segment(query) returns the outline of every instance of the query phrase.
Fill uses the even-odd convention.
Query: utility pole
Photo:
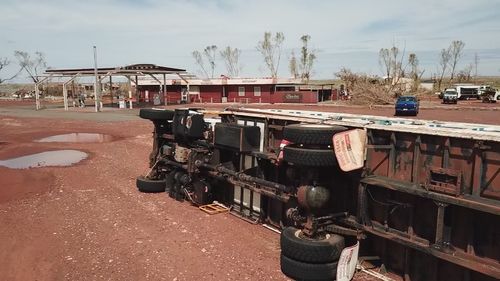
[[[97,62],[97,53],[96,46],[93,46],[94,56],[94,72],[95,78],[94,93],[95,107],[95,111],[97,112],[101,111],[100,105],[100,83],[98,75]]]

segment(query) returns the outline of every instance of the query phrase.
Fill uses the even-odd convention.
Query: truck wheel
[[[282,254],[280,260],[281,267],[281,271],[287,276],[293,279],[298,280],[335,280],[337,271],[338,261],[330,263],[323,263],[317,264],[309,263],[305,263],[291,259],[287,257]]]
[[[285,139],[293,143],[300,144],[325,145],[332,144],[332,138],[334,134],[347,130],[347,128],[342,126],[336,126],[320,124],[295,124],[284,127],[283,135]]]
[[[171,110],[160,109],[156,109],[152,108],[150,109],[141,109],[139,115],[140,117],[144,119],[155,120],[172,120],[175,112]]]
[[[298,165],[319,167],[328,166],[339,166],[333,149],[310,149],[298,148],[291,146],[285,146],[283,150],[283,159],[288,162]]]
[[[282,255],[297,261],[309,263],[327,263],[336,261],[339,259],[341,252],[345,246],[345,242],[342,236],[334,234],[328,234],[322,239],[310,239],[304,236],[303,235],[302,231],[294,227],[286,227],[281,233],[280,242]]]
[[[136,185],[139,191],[149,193],[164,192],[165,190],[165,181],[164,179],[160,180],[149,179],[142,176],[141,176],[136,179]]]

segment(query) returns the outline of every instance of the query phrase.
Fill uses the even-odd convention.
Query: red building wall
[[[265,103],[269,103],[271,94],[273,87],[272,85],[226,85],[226,94],[229,102],[255,103],[259,103],[260,102]],[[254,87],[260,87],[260,96],[255,95]],[[245,90],[244,95],[240,96],[239,93],[239,87],[244,87]]]
[[[199,85],[201,102],[206,103],[220,103],[224,101],[228,102],[247,103],[318,103],[318,93],[311,91],[274,91],[274,85]],[[180,103],[181,98],[181,91],[187,86],[175,85],[169,85],[167,88],[167,103],[172,104]],[[149,102],[152,103],[154,95],[159,93],[159,86],[153,85],[149,86],[140,86],[138,101],[145,102],[145,91],[147,90],[149,94]],[[190,95],[191,102],[199,102],[198,96]],[[260,87],[260,96],[255,96],[254,87]],[[243,95],[239,96],[239,87],[244,87],[245,91]],[[161,96],[161,102],[164,103],[163,96]]]
[[[207,103],[221,103],[222,99],[223,89],[221,85],[201,85],[200,88],[200,95],[202,102]]]

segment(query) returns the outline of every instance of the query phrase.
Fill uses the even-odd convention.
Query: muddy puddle
[[[61,142],[82,143],[98,143],[109,142],[115,139],[111,135],[96,133],[69,133],[65,134],[55,135],[35,140],[35,142]]]
[[[56,166],[70,166],[75,164],[87,158],[88,154],[84,152],[76,150],[57,150],[55,151],[49,151],[33,154],[23,156],[9,159],[5,160],[0,160],[0,166],[2,166],[13,169],[23,169],[43,167]]]

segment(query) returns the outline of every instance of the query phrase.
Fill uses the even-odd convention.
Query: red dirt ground
[[[54,149],[77,149],[89,153],[89,158],[72,167],[48,167],[25,170],[14,170],[0,167],[0,280],[255,280],[286,280],[279,267],[279,235],[260,226],[252,225],[228,214],[210,216],[187,204],[174,201],[164,194],[144,194],[136,191],[135,177],[148,170],[147,156],[151,148],[152,123],[133,117],[123,121],[106,121],[107,115],[103,112],[102,121],[88,121],[65,118],[38,118],[26,113],[27,117],[7,117],[1,110],[20,105],[0,103],[0,159]],[[499,124],[499,112],[495,110],[473,110],[463,106],[457,110],[422,109],[419,118]],[[34,139],[51,135],[72,132],[106,133],[117,137],[115,141],[104,143],[33,143]],[[355,107],[261,105],[266,108],[274,107],[370,114],[392,117],[393,107],[369,108]],[[355,280],[370,280],[360,274]]]

